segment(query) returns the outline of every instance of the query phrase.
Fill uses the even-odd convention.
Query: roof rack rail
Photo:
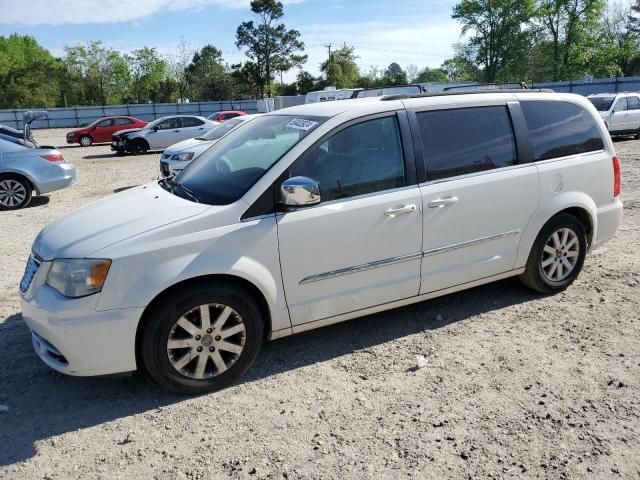
[[[388,101],[408,99],[419,98],[424,98],[445,96],[473,95],[503,93],[522,93],[523,89],[501,89],[497,90],[482,90],[474,91],[456,92],[446,91],[430,93],[414,94],[408,94],[390,95],[381,97],[380,101]],[[526,89],[526,93],[554,93],[553,89]]]
[[[446,91],[461,89],[469,89],[476,88],[480,90],[483,89],[490,90],[517,89],[530,89],[526,82],[503,82],[501,83],[481,83],[458,85],[446,87],[443,89]],[[508,88],[500,88],[503,86],[508,86]]]

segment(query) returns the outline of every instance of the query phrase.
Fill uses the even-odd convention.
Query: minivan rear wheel
[[[142,330],[141,351],[144,364],[150,376],[165,388],[184,394],[199,394],[219,390],[230,385],[246,371],[257,356],[263,339],[264,323],[258,306],[249,293],[239,287],[215,282],[207,282],[200,286],[182,289],[171,293],[147,314],[147,322]]]
[[[542,293],[554,293],[564,290],[576,279],[582,268],[586,254],[587,244],[585,228],[579,220],[572,215],[562,213],[555,216],[545,224],[537,237],[529,256],[525,272],[519,277],[526,286]]]
[[[26,207],[30,202],[32,198],[32,187],[29,181],[22,176],[9,174],[7,175],[0,175],[0,210],[14,210]]]

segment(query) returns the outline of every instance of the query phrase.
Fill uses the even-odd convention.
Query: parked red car
[[[78,143],[86,148],[94,143],[106,143],[111,142],[112,134],[125,129],[142,128],[149,123],[133,117],[123,116],[111,116],[101,118],[84,128],[67,133],[66,140],[68,144]]]
[[[208,119],[218,123],[222,123],[227,120],[240,116],[247,115],[244,111],[219,111],[207,117]]]

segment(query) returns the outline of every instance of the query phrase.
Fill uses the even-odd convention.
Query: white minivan
[[[604,93],[591,95],[587,97],[591,103],[595,106],[604,122],[611,135],[625,135],[634,134],[636,138],[640,138],[640,94],[632,92],[623,92],[619,93]]]
[[[20,287],[24,320],[32,332],[34,346],[41,359],[52,368],[69,375],[98,375],[144,369],[165,388],[185,393],[212,391],[229,385],[251,365],[263,341],[394,308],[516,275],[528,286],[549,294],[567,288],[580,273],[587,251],[612,238],[621,222],[620,167],[611,141],[594,107],[580,95],[520,91],[409,95],[309,104],[272,112],[230,132],[174,178],[146,184],[94,202],[46,226],[35,240]]]

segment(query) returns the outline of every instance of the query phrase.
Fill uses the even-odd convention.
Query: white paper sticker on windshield
[[[287,127],[305,131],[309,130],[317,125],[319,123],[314,121],[305,119],[294,119],[284,125]]]

